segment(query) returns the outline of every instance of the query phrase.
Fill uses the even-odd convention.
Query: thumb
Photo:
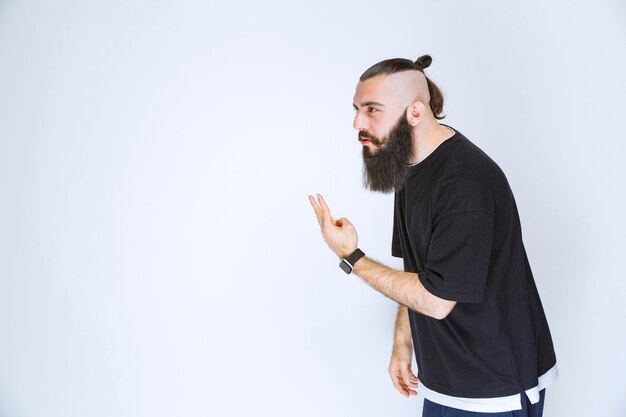
[[[410,370],[410,365],[403,365],[399,366],[402,377],[403,380],[405,384],[409,385],[411,382],[411,375],[409,375],[413,372]]]
[[[346,217],[342,217],[340,220],[342,227],[351,226],[352,224]]]

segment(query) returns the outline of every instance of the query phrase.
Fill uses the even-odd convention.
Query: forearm
[[[410,324],[408,314],[408,310],[405,305],[399,304],[395,326],[394,335],[394,348],[399,347],[405,347],[411,349],[413,348]]]
[[[457,302],[441,299],[428,292],[421,283],[418,274],[398,271],[378,263],[370,258],[364,257],[355,262],[353,271],[378,291],[397,302],[425,315],[438,319],[444,319]],[[322,197],[318,194],[320,205],[316,203],[313,197],[308,196],[318,219],[324,239],[335,254],[343,260],[358,247],[358,238],[355,227],[344,217],[336,220],[331,217],[329,209]]]
[[[375,289],[388,297],[405,306],[425,315],[438,319],[445,318],[454,306],[455,302],[439,298],[428,292],[422,284],[416,273],[412,273],[395,270],[379,263],[367,257],[364,257],[355,263],[353,272],[360,277]]]

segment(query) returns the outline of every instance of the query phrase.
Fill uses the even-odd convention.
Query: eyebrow
[[[382,107],[386,107],[381,103],[373,101],[369,101],[367,102],[361,103],[361,107],[375,106]],[[356,109],[358,109],[357,105],[353,103],[353,107]]]

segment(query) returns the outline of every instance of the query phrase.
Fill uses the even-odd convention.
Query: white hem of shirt
[[[521,393],[509,396],[502,397],[482,398],[468,398],[445,395],[428,388],[420,382],[418,390],[428,400],[441,405],[455,408],[467,411],[489,413],[512,411],[522,409],[521,400]],[[558,377],[558,369],[556,363],[553,367],[538,378],[538,385],[525,391],[525,393],[532,404],[536,404],[540,398],[539,392],[547,387],[555,381]]]

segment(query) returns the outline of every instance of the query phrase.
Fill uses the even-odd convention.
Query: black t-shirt
[[[456,130],[454,135],[442,143],[423,161],[412,167],[411,176],[403,188],[395,193],[392,255],[403,258],[405,271],[417,273],[421,282],[428,291],[441,298],[458,302],[446,319],[437,320],[409,309],[409,316],[420,381],[427,387],[442,394],[459,397],[478,398],[514,395],[537,386],[538,378],[557,363],[548,325],[523,245],[519,217],[513,195],[503,172],[486,154]]]

